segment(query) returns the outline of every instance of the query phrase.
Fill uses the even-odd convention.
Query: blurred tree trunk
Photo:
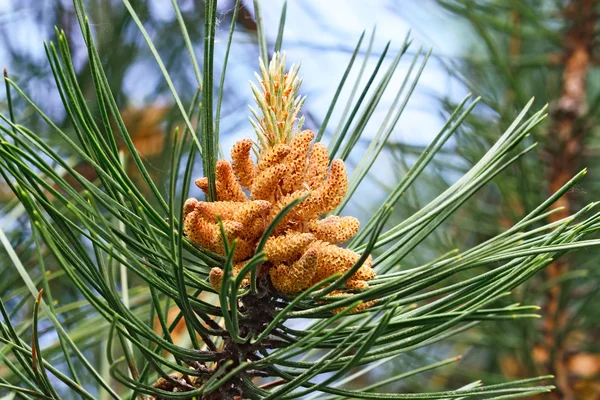
[[[571,0],[565,10],[564,17],[568,29],[563,44],[563,61],[564,69],[562,74],[561,95],[551,107],[551,125],[548,133],[547,148],[549,164],[548,176],[549,192],[554,193],[582,168],[582,155],[585,144],[586,124],[582,117],[586,114],[588,105],[586,85],[593,57],[595,32],[597,25],[598,15],[596,11],[596,0]],[[550,265],[546,270],[547,281],[556,283],[548,290],[543,315],[543,340],[535,349],[534,358],[545,366],[549,372],[556,376],[557,390],[550,395],[555,399],[572,400],[576,399],[568,368],[569,354],[573,349],[568,349],[566,338],[559,334],[564,328],[568,310],[561,298],[561,285],[557,280],[570,269],[569,260],[561,260]],[[562,219],[574,212],[573,193],[569,193],[554,205],[563,209],[549,216],[552,222]]]

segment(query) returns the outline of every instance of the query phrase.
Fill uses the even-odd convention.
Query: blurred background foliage
[[[440,0],[439,5],[468,26],[471,33],[470,57],[448,60],[448,70],[474,92],[483,96],[487,110],[481,109],[468,123],[457,137],[456,154],[469,163],[477,158],[503,127],[508,126],[517,109],[533,95],[539,104],[550,104],[549,120],[530,137],[530,142],[540,142],[536,157],[526,157],[495,183],[497,187],[482,199],[480,205],[468,208],[463,225],[472,226],[471,240],[480,240],[512,224],[542,198],[562,185],[575,173],[587,166],[588,176],[577,189],[570,192],[555,206],[565,208],[551,217],[555,220],[565,217],[587,200],[599,196],[597,157],[599,148],[598,109],[600,105],[600,88],[598,84],[598,31],[599,3],[592,0],[564,1],[452,1]],[[552,264],[536,280],[528,281],[514,297],[516,302],[530,302],[541,305],[542,321],[484,326],[486,342],[477,344],[488,349],[489,358],[485,365],[507,376],[522,376],[534,370],[552,373],[556,376],[557,390],[548,397],[564,399],[600,399],[600,358],[598,345],[600,308],[598,252],[594,250],[571,255]],[[443,105],[448,108],[454,102],[444,99]]]
[[[595,161],[600,149],[597,118],[600,98],[597,46],[599,5],[595,0],[468,1],[464,0],[386,1],[365,2],[357,1],[313,1],[290,2],[283,47],[292,61],[302,61],[303,91],[309,96],[305,106],[306,126],[317,131],[362,30],[373,43],[371,50],[360,49],[356,62],[371,72],[389,39],[393,39],[384,61],[391,63],[410,28],[417,43],[435,49],[420,83],[387,146],[385,154],[359,189],[364,194],[348,206],[364,220],[409,166],[466,92],[483,97],[483,104],[478,106],[420,181],[400,201],[393,216],[398,222],[451,184],[483,154],[534,94],[538,106],[550,104],[550,117],[523,146],[539,141],[538,151],[521,160],[474,197],[406,260],[416,265],[455,248],[463,249],[486,239],[511,226],[552,191],[585,166],[589,176],[560,204],[566,211],[555,215],[559,219],[600,196],[600,186]],[[457,351],[465,355],[460,365],[426,376],[428,388],[435,391],[449,380],[467,383],[474,370],[485,374],[486,383],[500,382],[502,376],[521,377],[547,373],[556,374],[558,390],[549,396],[559,399],[600,399],[600,318],[598,250],[588,250],[570,256],[512,294],[514,302],[542,306],[543,319],[485,324],[425,353],[396,360],[393,367],[401,371],[415,362],[410,357],[438,360]],[[159,188],[165,190],[175,127],[180,124],[168,89],[140,33],[120,0],[87,0],[86,6],[109,82],[137,148]],[[76,63],[76,74],[85,95],[94,91],[86,52],[70,0],[6,0],[0,3],[0,59],[10,75],[65,132],[70,129],[41,43],[55,39],[55,27],[66,31]],[[242,1],[230,56],[220,124],[223,149],[227,150],[236,139],[253,136],[246,111],[252,97],[247,82],[257,68],[258,48],[252,1]],[[187,105],[196,93],[198,84],[169,0],[131,0],[132,5],[138,13],[165,63],[181,98]],[[102,324],[89,309],[78,307],[78,296],[47,259],[47,269],[62,321],[91,354],[100,351]],[[2,223],[14,247],[30,271],[40,271],[28,222],[8,189],[1,185],[0,200],[4,206]],[[27,321],[32,308],[19,306],[30,299],[19,277],[7,265],[1,265],[0,296]],[[202,56],[203,1],[197,0],[178,1],[198,58]],[[218,4],[219,18],[215,50],[217,61],[223,58],[235,2],[223,0]],[[30,111],[21,98],[14,98],[18,121],[41,134],[47,131],[47,142],[57,147],[47,126]],[[263,0],[262,7],[269,49],[273,48],[277,32],[281,1]],[[393,97],[394,91],[383,97],[365,136],[373,137]],[[148,290],[131,282],[132,306],[143,309]],[[424,375],[402,382],[404,392],[424,386]],[[410,62],[403,60],[390,86],[399,86]],[[393,372],[375,369],[361,379],[381,380]],[[345,110],[339,106],[325,135],[335,132],[335,122]],[[340,105],[357,95],[348,88],[341,93]],[[3,92],[0,108],[6,111],[6,96]],[[375,24],[377,31],[372,40],[368,35]],[[0,375],[10,373],[0,366]],[[50,333],[44,340],[55,341]],[[65,158],[72,156],[64,149]]]

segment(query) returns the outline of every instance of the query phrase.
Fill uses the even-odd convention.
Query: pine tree
[[[421,387],[418,393],[388,393],[381,386],[456,362],[456,356],[399,373],[391,378],[358,388],[351,385],[371,369],[464,332],[480,323],[496,324],[503,320],[536,318],[536,307],[505,302],[510,292],[569,250],[598,246],[600,242],[586,237],[600,228],[600,214],[590,212],[594,202],[560,220],[545,222],[555,211],[550,207],[586,175],[583,169],[506,230],[464,251],[449,249],[417,267],[406,269],[400,263],[476,192],[534,148],[519,145],[546,118],[545,107],[534,111],[530,100],[478,162],[443,193],[398,224],[390,221],[391,210],[479,103],[466,97],[449,116],[448,121],[361,229],[353,215],[340,215],[350,199],[363,196],[360,185],[386,144],[430,55],[418,51],[384,123],[349,177],[345,166],[410,42],[408,36],[398,54],[379,78],[385,52],[337,132],[325,143],[328,122],[348,75],[344,75],[319,131],[303,130],[302,106],[311,99],[302,97],[299,67],[286,67],[282,49],[286,7],[283,7],[279,35],[270,58],[260,16],[259,1],[255,2],[261,59],[253,92],[257,107],[251,111],[256,137],[239,141],[230,149],[221,149],[218,124],[224,92],[221,84],[214,94],[216,0],[206,1],[202,71],[176,1],[172,2],[190,58],[199,79],[199,89],[190,103],[185,104],[140,18],[128,0],[122,0],[154,56],[184,122],[174,135],[166,191],[157,185],[135,145],[110,86],[81,0],[74,0],[76,14],[88,52],[93,99],[82,90],[74,70],[68,38],[63,31],[45,48],[75,138],[54,123],[10,77],[5,77],[8,92],[23,99],[93,174],[84,176],[57,148],[19,122],[20,110],[9,101],[9,113],[1,116],[0,171],[29,219],[40,275],[25,267],[2,229],[0,235],[14,271],[25,284],[0,301],[3,372],[0,387],[24,398],[232,399],[353,398],[377,399],[516,398],[551,391],[548,375],[489,385],[476,380],[466,385],[436,392]],[[53,299],[59,288],[49,282],[61,278],[77,292],[72,304],[55,306]],[[78,308],[81,324],[65,328],[61,321],[64,308]],[[205,193],[205,200],[188,196],[193,180]],[[44,272],[48,257],[61,267],[53,276]],[[363,34],[348,65],[349,72],[362,45]],[[19,312],[33,300],[32,318]],[[204,176],[193,176],[196,162],[201,161]],[[101,342],[104,353],[92,354]],[[234,32],[234,16],[228,46]]]

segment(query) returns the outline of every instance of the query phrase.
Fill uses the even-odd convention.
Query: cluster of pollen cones
[[[237,242],[233,258],[234,264],[233,273],[237,274],[254,254],[257,245],[269,224],[284,207],[298,197],[309,195],[283,218],[267,241],[264,250],[267,260],[258,271],[263,274],[268,274],[275,290],[287,295],[297,294],[333,274],[347,272],[359,260],[360,255],[339,245],[355,235],[359,228],[359,220],[350,216],[334,216],[320,217],[336,208],[344,197],[348,185],[346,169],[343,160],[335,160],[330,163],[327,149],[323,143],[312,144],[314,133],[308,129],[293,136],[289,144],[279,143],[261,152],[256,163],[251,159],[252,140],[241,140],[233,146],[231,154],[232,163],[221,159],[216,166],[216,183],[217,201],[205,202],[192,198],[188,199],[184,206],[184,231],[191,242],[224,256],[225,248],[218,218],[221,220],[229,243]],[[375,277],[375,271],[371,268],[372,260],[370,255],[359,270],[345,282],[346,288],[354,290],[368,288],[367,282]],[[223,272],[220,268],[213,268],[209,276],[210,283],[216,291],[220,288]],[[197,186],[208,192],[208,178],[201,178],[196,181]],[[333,291],[333,295],[345,295],[346,291]],[[361,308],[370,306],[365,302]]]

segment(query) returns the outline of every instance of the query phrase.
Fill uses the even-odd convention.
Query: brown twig
[[[265,390],[287,383],[287,381],[283,379],[279,379],[271,382],[266,383],[260,386],[260,388]]]

